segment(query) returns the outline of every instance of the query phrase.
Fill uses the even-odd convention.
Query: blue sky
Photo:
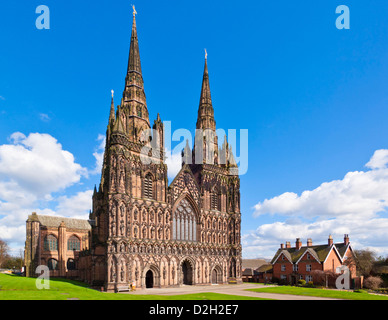
[[[387,140],[388,96],[386,85],[388,81],[388,3],[381,1],[273,1],[148,1],[136,1],[137,25],[144,81],[151,123],[159,112],[163,120],[172,121],[172,130],[184,128],[194,131],[201,87],[205,47],[207,51],[213,104],[218,128],[231,129],[249,129],[249,170],[241,179],[242,228],[244,257],[270,257],[281,242],[312,237],[314,242],[325,242],[330,232],[336,241],[342,241],[343,233],[348,233],[355,248],[371,247],[382,255],[388,255],[386,228],[388,224],[385,204],[388,199],[385,189]],[[115,91],[115,104],[120,104],[127,64],[132,18],[131,2],[123,1],[21,1],[17,0],[2,3],[0,17],[0,165],[0,236],[11,242],[15,250],[23,245],[25,219],[31,210],[49,214],[83,215],[92,188],[99,183],[99,170],[95,168],[96,158],[103,151],[99,147],[106,128],[109,113],[111,88]],[[63,170],[47,171],[48,165],[33,166],[18,164],[35,153],[52,155],[54,163],[62,163]],[[35,8],[42,3],[50,8],[50,30],[37,30]],[[350,8],[350,30],[338,30],[335,25],[337,6],[343,4]],[[348,174],[356,172],[366,183],[343,178]],[[36,173],[26,179],[22,169]],[[12,200],[12,191],[24,201]],[[353,207],[342,208],[344,203],[353,203]],[[37,146],[47,146],[42,153]],[[30,161],[39,161],[39,157],[32,157]]]

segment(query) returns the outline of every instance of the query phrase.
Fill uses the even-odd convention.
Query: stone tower
[[[92,234],[89,249],[80,253],[79,270],[81,279],[109,291],[115,291],[119,287],[135,281],[138,287],[165,287],[183,285],[241,282],[240,210],[239,181],[236,165],[226,139],[219,150],[210,91],[208,70],[206,59],[197,123],[198,133],[195,139],[195,149],[204,150],[205,161],[199,161],[187,145],[183,154],[182,168],[169,186],[167,176],[167,166],[164,161],[164,128],[159,113],[151,128],[144,88],[135,15],[134,14],[128,64],[123,94],[120,105],[115,108],[113,93],[106,133],[106,144],[100,186],[94,190],[92,211],[89,218],[92,224]],[[214,133],[213,139],[208,139],[208,132]],[[210,140],[213,149],[206,146]]]

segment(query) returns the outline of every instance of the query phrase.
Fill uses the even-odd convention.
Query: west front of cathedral
[[[50,218],[33,213],[27,221],[27,234],[25,254],[27,276],[33,276],[37,265],[48,264],[52,276],[71,277],[84,281],[95,287],[108,291],[117,291],[119,287],[135,282],[137,287],[143,288],[234,283],[241,283],[241,243],[240,182],[237,166],[226,138],[222,146],[218,146],[218,140],[210,90],[207,57],[205,63],[193,151],[188,144],[182,152],[182,168],[169,186],[165,158],[164,127],[159,114],[153,124],[150,123],[143,82],[135,15],[134,14],[127,72],[121,104],[116,109],[112,98],[106,135],[106,144],[100,185],[94,189],[92,210],[88,221],[64,218]],[[151,136],[144,138],[144,132],[151,132]]]

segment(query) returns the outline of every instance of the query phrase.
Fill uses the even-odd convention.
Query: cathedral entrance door
[[[150,269],[146,274],[146,278],[145,280],[146,284],[146,288],[153,288],[153,273]]]
[[[214,269],[213,268],[212,275],[212,284],[217,284],[217,271]]]
[[[182,266],[183,284],[188,285],[192,285],[193,283],[192,279],[193,275],[193,271],[191,266],[187,260],[183,262]]]

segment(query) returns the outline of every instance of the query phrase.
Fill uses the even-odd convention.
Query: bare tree
[[[9,253],[8,255],[9,250],[9,246],[8,245],[5,241],[0,239],[0,268],[1,268],[5,261],[9,258]]]
[[[369,249],[366,249],[362,250],[355,250],[355,257],[354,262],[356,265],[358,274],[365,277],[369,276],[376,261],[376,253],[373,251]]]

